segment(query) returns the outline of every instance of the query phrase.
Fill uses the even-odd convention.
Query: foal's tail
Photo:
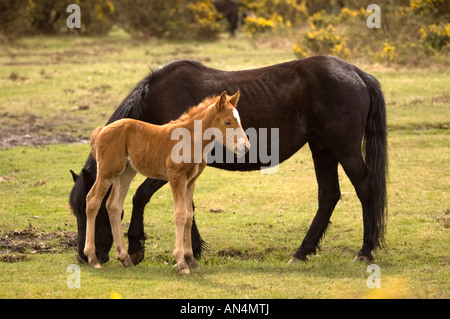
[[[371,239],[372,249],[384,243],[385,225],[387,210],[386,177],[388,172],[387,147],[387,130],[385,101],[378,80],[374,77],[364,72],[358,70],[359,75],[365,83],[370,94],[370,108],[366,123],[363,145],[363,150],[365,153],[365,161],[368,169],[369,187],[371,196],[368,204],[369,214],[372,219],[370,224],[372,237]]]
[[[91,147],[91,154],[94,159],[96,159],[96,146],[98,134],[101,132],[104,127],[102,126],[100,126],[96,128],[91,135],[90,143]]]

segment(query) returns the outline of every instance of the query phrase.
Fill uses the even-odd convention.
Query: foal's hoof
[[[188,259],[187,262],[187,263],[189,267],[190,268],[194,269],[198,269],[199,268],[199,264],[197,263],[195,259],[191,258],[192,259]]]
[[[134,253],[129,254],[130,259],[133,265],[136,265],[140,263],[144,258],[145,249],[143,247],[142,249]]]
[[[89,263],[92,267],[97,269],[101,268],[101,264],[100,263],[96,257],[91,257],[93,258],[89,258]]]
[[[189,275],[190,273],[189,267],[185,261],[181,262],[179,262],[173,266],[176,267],[177,267],[180,274],[185,275]]]
[[[131,261],[129,256],[128,255],[122,260],[120,260],[125,268],[128,268],[133,266],[133,263]]]
[[[179,269],[180,274],[185,276],[190,274],[190,272],[189,268],[184,268],[180,270]]]

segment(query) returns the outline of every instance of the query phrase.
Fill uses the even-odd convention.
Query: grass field
[[[381,288],[370,289],[367,285],[367,264],[352,261],[362,242],[362,220],[360,204],[348,179],[340,168],[342,197],[336,208],[320,251],[306,263],[287,265],[288,261],[303,239],[317,208],[317,188],[311,156],[307,146],[281,165],[275,175],[263,175],[258,172],[236,173],[207,168],[197,183],[195,198],[197,226],[210,247],[197,269],[186,279],[177,273],[171,256],[174,240],[174,227],[170,189],[165,187],[155,194],[145,213],[146,257],[136,268],[124,269],[111,252],[111,261],[98,271],[81,264],[81,285],[79,289],[68,289],[68,265],[76,264],[75,249],[69,242],[76,228],[76,220],[70,213],[68,198],[73,182],[68,169],[80,170],[89,152],[89,146],[84,142],[94,127],[104,123],[132,87],[150,70],[175,59],[192,58],[214,67],[228,70],[258,67],[294,59],[290,45],[280,41],[258,42],[242,35],[236,39],[222,38],[214,42],[134,41],[119,31],[105,38],[85,37],[42,37],[26,38],[0,49],[0,252],[0,298],[108,298],[116,294],[128,298],[449,298],[450,274],[450,168],[450,81],[448,69],[399,69],[361,62],[356,64],[380,80],[387,100],[390,172],[388,194],[389,212],[386,249],[376,252],[374,261],[381,269]],[[143,178],[139,176],[133,183],[125,205],[124,229],[130,220],[132,194]],[[14,252],[6,245],[16,236],[19,250]],[[49,142],[53,144],[32,146]]]

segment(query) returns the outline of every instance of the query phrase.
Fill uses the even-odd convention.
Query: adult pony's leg
[[[101,268],[100,262],[98,260],[95,253],[95,223],[97,214],[103,200],[103,199],[111,185],[109,181],[98,177],[93,186],[87,195],[86,200],[86,238],[84,250],[84,254],[88,257],[89,264],[95,268]]]
[[[376,231],[370,211],[370,202],[371,198],[370,185],[368,170],[359,151],[359,155],[355,155],[354,157],[347,157],[339,161],[340,162],[344,170],[355,188],[357,195],[362,205],[364,233],[363,236],[363,245],[360,251],[358,252],[357,257],[362,260],[372,261],[373,259],[371,252],[375,247],[371,238],[376,237]]]
[[[111,225],[112,233],[116,249],[116,255],[118,260],[122,262],[123,266],[127,268],[133,265],[127,252],[125,245],[121,224],[121,217],[123,209],[123,204],[127,194],[130,185],[137,172],[132,169],[129,166],[120,177],[116,181],[113,185],[110,196],[107,201],[106,205]]]
[[[145,251],[145,236],[143,219],[145,206],[147,205],[154,193],[167,183],[167,181],[147,178],[138,188],[133,198],[133,207],[130,225],[128,231],[128,238],[129,244],[128,251],[131,261],[135,266],[143,260]]]
[[[318,209],[315,217],[300,247],[294,254],[290,262],[294,262],[299,260],[303,261],[307,261],[307,255],[315,253],[321,239],[324,234],[329,223],[330,218],[335,207],[341,196],[338,178],[337,161],[331,152],[327,149],[309,141],[309,145],[312,153],[318,186]]]

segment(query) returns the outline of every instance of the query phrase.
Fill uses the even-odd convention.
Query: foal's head
[[[238,90],[232,97],[227,95],[225,90],[217,99],[215,107],[217,114],[214,126],[220,130],[221,130],[223,138],[222,143],[239,157],[243,156],[248,151],[250,144],[246,135],[242,127],[238,110],[236,108],[240,94]]]

